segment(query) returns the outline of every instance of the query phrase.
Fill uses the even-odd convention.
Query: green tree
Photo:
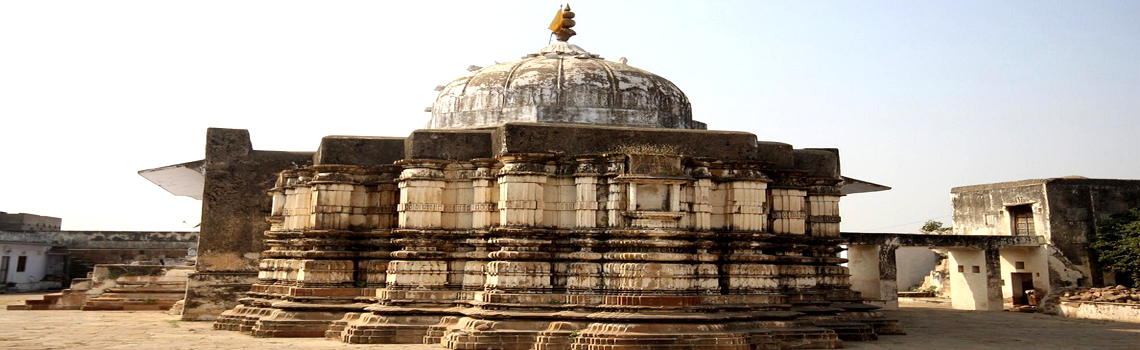
[[[1113,215],[1109,219],[1099,223],[1088,245],[1091,254],[1099,266],[1117,274],[1131,277],[1134,287],[1140,287],[1140,208],[1134,208],[1127,211]]]
[[[943,227],[944,225],[941,221],[927,220],[921,229],[921,232],[928,233],[945,233],[951,231],[953,227]]]

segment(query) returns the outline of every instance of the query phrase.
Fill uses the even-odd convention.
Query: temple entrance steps
[[[148,310],[168,311],[177,301],[184,299],[186,288],[186,276],[193,267],[153,265],[97,265],[89,278],[72,279],[71,287],[60,292],[43,295],[39,300],[25,300],[24,305],[8,305],[7,310],[81,310],[85,311]]]

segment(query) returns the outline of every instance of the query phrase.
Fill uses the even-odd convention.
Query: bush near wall
[[[1140,208],[1134,208],[1127,211],[1113,215],[1109,219],[1099,223],[1094,234],[1090,239],[1088,249],[1099,266],[1115,273],[1118,277],[1125,276],[1129,277],[1132,286],[1140,288]]]

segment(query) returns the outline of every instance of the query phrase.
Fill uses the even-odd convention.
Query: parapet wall
[[[1104,320],[1120,322],[1140,323],[1140,304],[1100,303],[1102,302],[1060,302],[1058,309],[1059,315],[1067,317],[1091,319]]]
[[[69,249],[155,249],[186,250],[197,246],[198,232],[188,231],[157,232],[151,231],[56,231],[22,232],[0,231],[0,241],[36,243],[48,244]]]

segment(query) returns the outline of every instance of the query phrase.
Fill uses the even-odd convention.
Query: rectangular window
[[[1007,208],[1009,212],[1012,224],[1012,231],[1013,235],[1035,235],[1034,218],[1031,204],[1027,204],[1025,205],[1011,206]]]
[[[962,265],[958,265],[957,269],[959,273],[964,273],[965,271],[964,266]]]
[[[972,273],[980,273],[980,267],[978,266],[972,266]]]
[[[17,261],[16,272],[23,272],[26,270],[27,260],[27,256],[19,256]]]
[[[1015,268],[1018,269],[1025,269],[1025,263],[1020,261],[1016,262],[1015,263]]]

